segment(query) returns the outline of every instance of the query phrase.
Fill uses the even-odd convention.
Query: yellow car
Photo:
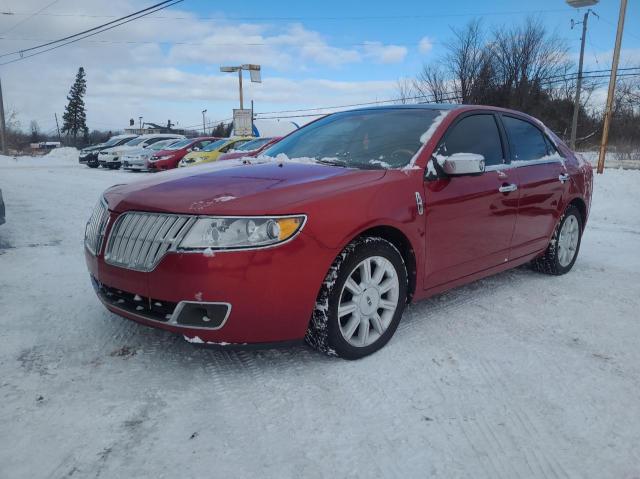
[[[203,163],[216,161],[220,155],[232,150],[249,141],[255,139],[252,137],[237,137],[233,138],[220,139],[209,144],[201,150],[197,151],[193,151],[184,156],[180,161],[178,165],[179,167],[192,166]]]

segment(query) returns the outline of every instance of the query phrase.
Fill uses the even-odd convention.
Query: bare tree
[[[397,80],[396,85],[396,90],[397,94],[396,103],[401,104],[413,103],[414,101],[413,97],[417,96],[414,91],[413,84],[412,80],[406,78],[402,78]]]
[[[422,70],[418,76],[413,82],[413,88],[417,96],[423,96],[425,100],[437,103],[442,103],[452,101],[456,101],[456,96],[455,92],[447,91],[447,85],[446,76],[441,65],[436,64],[424,65]]]
[[[453,82],[455,90],[464,104],[474,102],[474,93],[478,88],[477,83],[483,73],[485,74],[491,68],[488,64],[490,60],[485,42],[481,21],[477,19],[471,21],[462,29],[452,29],[454,38],[446,44],[447,52],[444,58],[444,64]]]

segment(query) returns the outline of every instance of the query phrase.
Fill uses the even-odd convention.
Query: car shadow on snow
[[[178,369],[192,370],[195,362],[204,365],[215,363],[217,367],[223,365],[228,372],[238,373],[253,365],[262,364],[278,367],[289,365],[296,368],[302,364],[323,364],[336,359],[317,352],[303,342],[292,344],[274,345],[268,347],[216,346],[195,345],[187,342],[179,335],[139,324],[104,311],[104,321],[98,321],[102,336],[114,338],[113,344],[104,347],[112,359],[139,360],[149,360],[156,368],[169,363],[172,371]],[[394,338],[378,353],[356,362],[369,361],[380,355],[397,354],[403,350],[403,342],[414,336],[430,336],[429,328],[449,328],[452,313],[471,307],[469,315],[478,301],[491,303],[493,294],[505,288],[515,289],[521,284],[545,276],[531,270],[528,266],[523,266],[451,290],[413,304],[407,307]]]

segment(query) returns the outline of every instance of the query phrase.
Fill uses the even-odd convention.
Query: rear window
[[[541,159],[549,154],[548,145],[541,131],[530,123],[526,121],[507,116],[503,116],[503,123],[509,139],[512,157],[512,161],[532,161]]]

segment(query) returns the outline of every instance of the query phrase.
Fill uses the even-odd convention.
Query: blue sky
[[[336,105],[394,98],[397,79],[415,76],[424,62],[436,60],[444,51],[443,43],[451,37],[451,27],[461,27],[474,18],[481,18],[488,29],[520,23],[529,15],[535,16],[567,42],[575,59],[579,50],[580,27],[570,29],[570,19],[580,20],[583,12],[568,7],[563,0],[542,0],[529,4],[504,0],[483,1],[453,0],[446,2],[325,0],[321,2],[240,0],[229,3],[187,0],[169,9],[84,41],[33,58],[0,67],[7,105],[25,129],[35,118],[43,130],[54,128],[53,113],[62,114],[68,89],[80,64],[87,70],[88,88],[86,101],[90,128],[117,129],[142,115],[146,121],[165,122],[168,118],[186,127],[201,121],[200,111],[206,107],[208,121],[226,119],[237,104],[237,80],[232,76],[219,73],[220,64],[255,63],[263,64],[263,84],[246,84],[246,99],[255,99],[257,112]],[[5,0],[1,10],[15,15],[0,15],[0,32],[3,53],[74,33],[151,5],[152,1],[124,0],[57,0]],[[587,69],[609,69],[620,2],[604,0],[594,8],[601,18],[591,17],[584,65]],[[640,0],[629,1],[622,57],[623,65],[640,66]],[[46,6],[40,15],[29,16]]]

